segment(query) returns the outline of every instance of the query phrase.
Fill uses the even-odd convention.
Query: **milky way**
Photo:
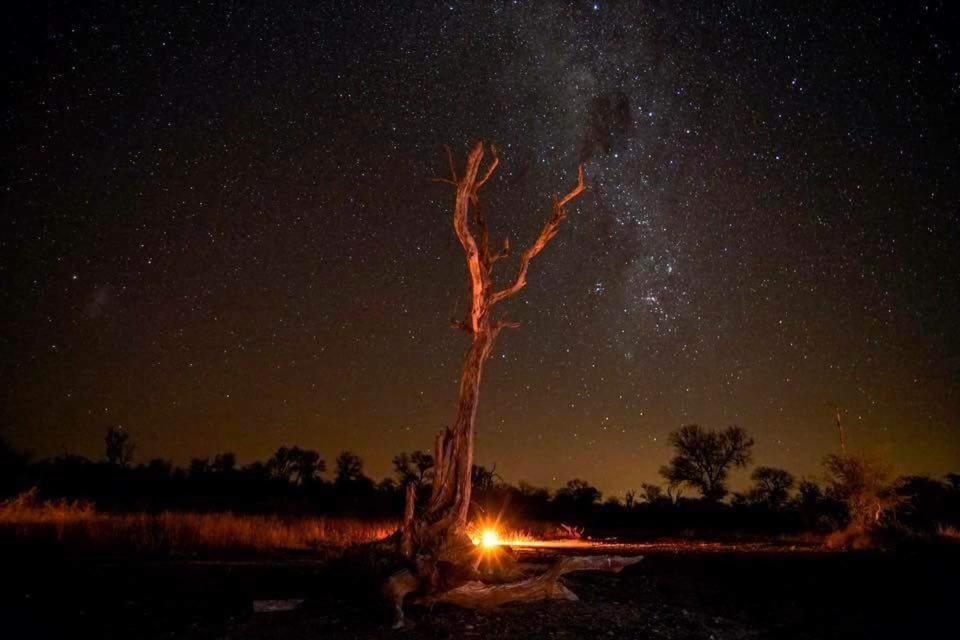
[[[396,3],[395,9],[294,2],[251,8],[118,8],[107,5],[17,16],[3,53],[9,73],[3,117],[3,420],[11,441],[45,456],[67,451],[98,455],[106,425],[122,424],[134,434],[140,456],[185,459],[233,449],[247,463],[287,443],[317,448],[328,459],[346,447],[362,454],[372,475],[386,474],[394,452],[429,447],[434,432],[452,419],[457,378],[467,339],[448,325],[466,306],[463,258],[450,225],[452,193],[429,179],[446,174],[445,143],[462,159],[470,141],[481,137],[499,147],[504,162],[483,195],[494,237],[523,248],[549,213],[550,196],[574,185],[577,162],[586,161],[590,192],[576,203],[558,237],[533,263],[527,288],[505,310],[524,326],[501,339],[481,391],[478,457],[508,479],[555,485],[577,475],[614,494],[654,479],[668,456],[664,436],[684,423],[739,424],[757,438],[756,460],[809,476],[836,445],[829,402],[841,406],[852,447],[888,454],[903,473],[960,468],[958,304],[958,20],[944,3],[839,3],[832,8],[656,3]],[[503,261],[499,277],[510,278],[517,263]]]

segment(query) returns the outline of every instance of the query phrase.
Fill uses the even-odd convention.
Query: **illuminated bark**
[[[566,205],[584,191],[583,168],[579,167],[577,185],[562,198],[554,198],[552,213],[534,243],[521,255],[518,272],[510,285],[500,290],[495,289],[492,278],[494,265],[509,254],[509,243],[505,241],[499,250],[491,250],[488,227],[478,193],[494,173],[499,164],[496,148],[490,145],[491,160],[481,175],[481,167],[485,153],[484,143],[477,141],[468,154],[462,177],[458,176],[454,159],[448,148],[451,178],[436,180],[455,187],[453,227],[465,255],[469,284],[470,302],[466,319],[452,322],[454,326],[465,331],[471,337],[471,345],[464,362],[459,387],[457,410],[453,424],[438,435],[435,445],[435,462],[432,492],[423,512],[404,531],[413,541],[407,551],[420,557],[420,561],[432,565],[441,560],[457,562],[471,543],[465,534],[471,495],[471,471],[473,463],[475,422],[483,369],[493,350],[498,335],[503,328],[517,328],[519,324],[493,319],[492,312],[495,305],[519,292],[525,286],[530,261],[542,251],[555,235],[566,216]],[[422,567],[427,574],[434,571],[429,567]]]
[[[576,599],[558,580],[566,572],[584,570],[618,571],[641,558],[597,557],[563,558],[544,574],[505,584],[486,584],[479,573],[477,551],[466,533],[472,489],[471,476],[473,462],[475,422],[484,365],[489,358],[501,329],[518,328],[519,324],[492,317],[494,306],[525,288],[530,263],[554,238],[567,214],[565,206],[585,191],[583,167],[578,167],[578,182],[565,196],[553,198],[552,212],[533,244],[521,254],[517,273],[509,286],[496,290],[492,279],[494,264],[509,255],[510,247],[506,240],[498,251],[491,249],[487,224],[478,194],[481,187],[490,179],[500,162],[495,147],[489,147],[492,158],[481,176],[480,169],[485,153],[484,143],[477,141],[469,152],[462,176],[458,176],[451,150],[447,149],[451,178],[436,180],[455,187],[453,226],[465,256],[471,300],[465,320],[453,320],[453,326],[466,332],[472,338],[460,378],[457,409],[453,425],[437,434],[434,450],[434,481],[428,502],[419,514],[414,515],[414,493],[408,489],[403,528],[399,537],[401,552],[412,561],[413,569],[398,572],[388,580],[384,590],[396,613],[396,626],[403,626],[403,602],[410,593],[418,593],[417,600],[425,603],[446,602],[469,607],[491,607],[510,601],[528,601],[550,598]]]

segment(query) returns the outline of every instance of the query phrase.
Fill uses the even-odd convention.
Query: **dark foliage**
[[[786,503],[796,480],[792,474],[783,469],[761,466],[754,469],[751,475],[754,485],[745,497],[749,503],[762,505],[773,510],[781,509]]]
[[[0,498],[9,497],[35,486],[40,499],[88,500],[107,511],[231,511],[239,513],[330,514],[396,518],[402,508],[405,483],[414,482],[421,502],[430,492],[432,456],[419,451],[394,457],[395,477],[376,482],[364,473],[362,458],[347,450],[336,457],[334,477],[325,479],[326,465],[317,452],[294,446],[280,448],[265,462],[258,461],[242,466],[230,451],[192,460],[184,470],[163,459],[153,459],[139,465],[92,461],[80,456],[64,455],[34,462],[0,440]],[[506,526],[523,527],[564,523],[584,528],[591,535],[614,535],[637,538],[679,535],[716,536],[838,530],[862,519],[858,505],[864,503],[869,511],[878,482],[858,464],[834,464],[827,458],[830,483],[825,488],[805,478],[798,483],[788,471],[762,466],[752,472],[753,487],[728,503],[715,499],[684,497],[670,488],[644,482],[623,501],[613,498],[602,503],[602,492],[583,479],[572,479],[555,492],[520,481],[516,486],[504,483],[492,468],[474,467],[474,514],[481,518],[506,519]],[[891,518],[914,531],[933,534],[946,527],[960,527],[960,487],[955,473],[941,480],[924,476],[909,476],[884,485],[882,497],[890,507]]]
[[[135,447],[132,441],[129,433],[124,430],[121,426],[110,426],[105,436],[105,452],[107,460],[110,464],[119,466],[125,468],[129,466],[132,461]]]
[[[744,467],[751,462],[751,452],[754,441],[741,427],[731,426],[722,431],[709,431],[696,424],[690,424],[670,434],[669,441],[675,452],[675,456],[668,465],[661,468],[660,473],[673,488],[688,486],[698,490],[706,501],[719,501],[728,494],[726,483],[730,469]]]

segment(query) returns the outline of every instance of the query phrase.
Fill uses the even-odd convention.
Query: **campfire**
[[[482,530],[479,542],[479,546],[485,549],[490,549],[496,547],[500,544],[500,539],[498,533],[495,529],[490,528]]]

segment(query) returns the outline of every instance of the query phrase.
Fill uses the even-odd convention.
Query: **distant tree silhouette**
[[[319,453],[313,450],[303,449],[298,446],[289,447],[281,446],[266,463],[265,469],[269,476],[288,484],[297,484],[302,485],[307,484],[315,480],[318,473],[323,473],[326,469],[325,461],[321,459]]]
[[[226,452],[215,455],[213,462],[211,466],[214,473],[222,474],[233,473],[236,469],[236,455],[231,452]]]
[[[361,458],[350,451],[344,451],[336,458],[336,473],[335,482],[341,485],[353,483],[357,482],[364,478],[363,469],[363,462]]]
[[[495,472],[495,468],[489,469],[481,465],[472,465],[471,475],[472,485],[473,489],[480,492],[487,492],[493,489],[495,483],[495,479],[499,477]]]
[[[173,465],[170,461],[159,458],[153,458],[145,466],[146,471],[152,476],[159,478],[167,477],[171,475],[173,469]]]
[[[582,479],[572,479],[562,488],[557,491],[554,501],[558,508],[563,511],[582,514],[587,512],[602,498],[602,492]]]
[[[377,491],[387,495],[394,493],[397,489],[397,484],[395,480],[391,478],[387,477],[376,483],[376,489]]]
[[[193,480],[206,477],[211,473],[212,469],[209,458],[192,458],[189,464],[188,471],[188,476]]]
[[[285,446],[281,446],[277,450],[265,464],[265,469],[270,477],[285,483],[290,483],[294,474],[296,462],[296,454],[289,448]]]
[[[952,488],[955,492],[960,492],[960,474],[956,473],[946,473],[945,478],[948,483]]]
[[[811,530],[828,534],[827,544],[850,547],[867,546],[888,541],[904,531],[933,538],[960,526],[960,474],[947,474],[941,479],[913,474],[894,480],[889,467],[874,458],[839,454],[826,459],[827,483],[824,488],[805,478],[796,483],[788,471],[762,466],[752,471],[753,486],[743,495],[735,494],[730,509],[704,509],[691,500],[680,500],[672,486],[642,483],[637,490],[627,492],[625,502],[609,499],[601,503],[601,492],[582,479],[573,479],[556,492],[521,481],[514,487],[503,482],[491,467],[473,466],[474,513],[497,514],[507,505],[512,526],[567,524],[596,531],[625,532],[632,528],[673,533],[691,529],[717,532],[746,529],[781,532]],[[324,484],[319,477],[326,467],[317,452],[294,446],[280,448],[267,463],[255,461],[239,469],[234,453],[224,452],[209,458],[194,458],[182,469],[159,457],[137,466],[99,463],[69,453],[33,462],[0,439],[0,500],[34,486],[43,498],[87,501],[109,511],[166,510],[341,514],[362,517],[395,518],[403,506],[405,492],[392,477],[376,483],[365,475],[361,458],[347,450],[336,459],[336,483]],[[412,483],[426,483],[419,495],[421,507],[430,489],[429,455],[410,452],[396,456]],[[757,504],[770,505],[771,509],[756,509]]]
[[[398,454],[392,460],[395,474],[400,485],[405,485],[411,482],[418,487],[424,486],[427,477],[434,464],[433,456],[423,451],[417,450],[408,454],[405,452]]]
[[[721,500],[728,492],[726,481],[731,469],[747,466],[751,460],[751,450],[754,442],[741,427],[731,426],[722,431],[708,431],[696,424],[690,424],[670,434],[669,441],[676,453],[670,464],[661,468],[660,473],[674,488],[686,485],[697,489],[704,499],[711,502]]]
[[[255,461],[242,467],[242,473],[249,479],[257,483],[261,483],[271,479],[270,472],[267,467],[267,464],[261,461]]]
[[[316,451],[297,447],[293,447],[292,452],[294,460],[294,471],[296,482],[301,485],[308,484],[316,480],[317,474],[325,472],[326,468],[325,461],[320,458],[320,454]]]
[[[535,503],[546,504],[551,499],[550,491],[546,488],[534,486],[525,481],[519,481],[517,488],[517,494],[530,503]]]
[[[895,484],[895,492],[904,503],[898,513],[898,521],[909,524],[913,529],[922,530],[927,533],[932,533],[939,527],[945,524],[943,516],[952,511],[950,505],[953,489],[950,484],[927,476],[919,475],[911,475],[900,478]]]
[[[641,483],[641,496],[643,501],[648,504],[657,504],[666,500],[663,490],[660,486],[649,483]]]
[[[426,480],[428,473],[434,468],[434,459],[432,455],[426,452],[420,450],[416,450],[411,455],[411,460],[414,466],[416,467],[418,475],[418,484],[422,486]]]
[[[105,437],[105,452],[107,460],[110,464],[118,466],[122,468],[127,468],[132,461],[135,448],[129,432],[125,431],[122,426],[116,425],[108,427]]]
[[[821,508],[824,500],[824,495],[820,486],[814,482],[803,478],[797,486],[797,494],[793,503],[806,527],[811,528],[818,526],[820,520],[824,515]]]
[[[837,546],[864,546],[873,544],[873,538],[884,518],[901,500],[892,484],[892,474],[890,466],[878,458],[854,454],[830,454],[824,460],[824,466],[827,471],[831,496],[846,504],[849,521],[847,528],[833,537],[828,543]]]
[[[603,507],[607,510],[613,512],[618,512],[623,510],[625,506],[618,496],[608,496],[606,500],[605,499],[603,503]]]
[[[784,505],[789,497],[789,493],[795,483],[795,477],[786,470],[765,466],[759,466],[752,472],[751,477],[754,483],[749,495],[751,502],[764,504],[773,509],[779,509]]]
[[[409,453],[403,452],[393,456],[392,462],[397,481],[400,485],[404,486],[411,483],[417,484],[418,475],[412,466]]]

